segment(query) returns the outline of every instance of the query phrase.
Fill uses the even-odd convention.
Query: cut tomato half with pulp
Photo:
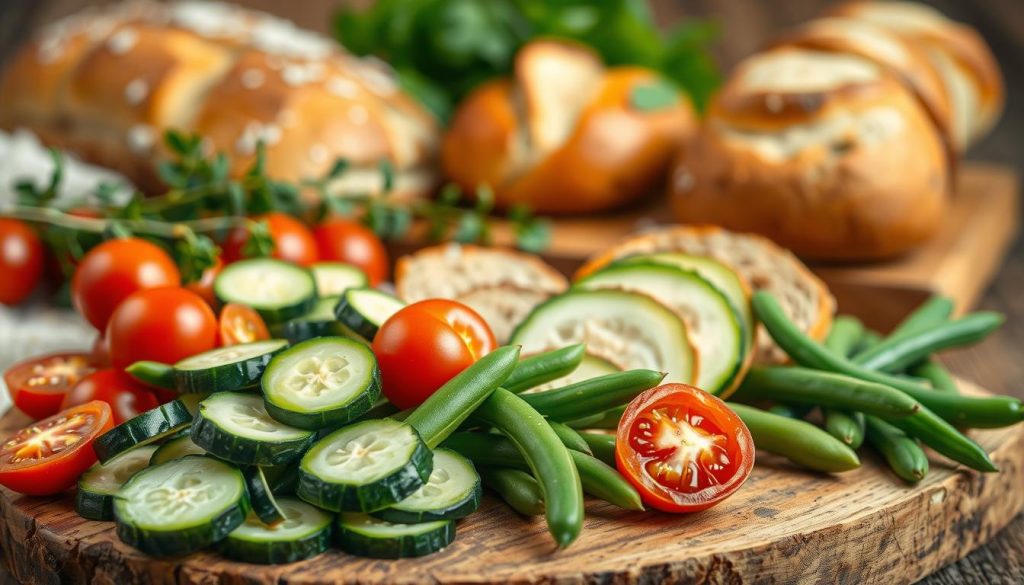
[[[4,381],[15,405],[23,412],[32,418],[39,419],[53,415],[60,411],[63,398],[72,387],[95,370],[91,356],[86,353],[55,353],[36,357],[14,364],[4,372]]]
[[[113,417],[109,405],[100,401],[94,401],[69,409],[19,430],[0,444],[0,485],[21,493],[31,495],[51,495],[59,493],[74,485],[82,473],[98,460],[91,445],[97,437],[113,427]]]
[[[697,388],[682,384],[666,384],[644,392],[629,404],[618,425],[616,441],[616,460],[618,469],[638,491],[646,505],[667,512],[693,512],[711,507],[731,495],[745,482],[753,467],[755,451],[751,435],[741,420],[723,401]]]
[[[219,319],[219,329],[221,345],[226,346],[241,344],[270,339],[270,335],[266,324],[257,312],[245,305],[234,303],[228,303],[222,308]]]

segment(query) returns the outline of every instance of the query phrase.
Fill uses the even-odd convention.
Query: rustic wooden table
[[[1007,163],[1024,172],[1024,151],[1019,140],[1024,134],[1024,39],[1024,9],[1019,0],[926,0],[949,15],[976,26],[995,50],[1006,78],[1009,97],[1007,109],[996,131],[970,153],[971,158]],[[1018,239],[999,275],[980,303],[980,308],[1002,311],[1010,317],[1000,332],[978,347],[950,354],[945,361],[955,373],[990,390],[1024,397],[1024,362],[1020,349],[1024,345],[1024,243]],[[715,48],[718,60],[725,67],[755,50],[778,30],[814,16],[831,2],[823,0],[651,0],[657,13],[667,23],[686,15],[712,18],[720,22],[725,33]],[[958,562],[944,568],[921,581],[930,585],[970,583],[1024,583],[1024,518],[1022,514],[988,543]],[[3,0],[0,10],[0,62],[28,34],[40,25],[87,5],[105,3],[85,0]],[[283,5],[276,0],[237,0],[242,4],[277,11],[285,10],[302,26],[324,30],[332,9],[341,0],[305,0]],[[10,576],[0,568],[0,585],[13,582]]]

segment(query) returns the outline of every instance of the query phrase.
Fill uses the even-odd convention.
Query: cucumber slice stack
[[[311,311],[301,316],[284,323],[281,329],[281,334],[291,343],[295,344],[312,338],[330,336],[345,336],[349,334],[349,330],[335,318],[334,310],[340,299],[341,295],[335,295],[318,298]]]
[[[188,554],[209,546],[223,539],[244,522],[248,512],[248,503],[243,475],[235,466],[211,457],[192,455],[140,471],[120,488],[113,503],[118,536],[126,543],[146,553],[156,556],[172,556]]]
[[[368,279],[366,273],[354,265],[341,262],[318,262],[310,266],[316,285],[319,296],[323,297],[340,295],[350,288],[364,287],[368,285]]]
[[[353,288],[344,292],[336,307],[335,312],[337,319],[348,328],[366,340],[372,341],[383,323],[407,304],[393,296],[372,288]]]
[[[380,374],[373,352],[364,344],[342,337],[323,337],[303,342],[280,354],[272,360],[262,380],[262,387],[267,411],[274,419],[298,428],[316,430],[347,424],[369,411],[381,395]]]
[[[75,502],[75,510],[82,517],[94,520],[113,520],[113,498],[123,484],[138,472],[149,465],[151,456],[158,449],[152,445],[131,450],[104,464],[96,463],[79,478]]]
[[[201,455],[206,454],[205,450],[197,445],[192,441],[190,432],[183,432],[176,436],[170,438],[158,447],[153,452],[149,462],[150,465],[156,465],[184,457],[188,455]]]
[[[284,521],[285,517],[274,496],[262,469],[260,466],[250,466],[243,469],[250,504],[253,512],[263,524],[273,527]]]
[[[479,507],[482,496],[481,480],[472,463],[467,459],[448,449],[436,449],[433,453],[433,469],[426,484],[411,495],[393,506],[371,513],[375,517],[394,523],[416,523],[439,520],[448,520],[466,517]]]
[[[396,524],[367,515],[355,513],[345,513],[340,515],[338,525],[338,542],[341,549],[355,555],[374,558],[392,559],[422,556],[438,552],[453,542],[455,535],[455,525],[453,520],[443,520],[414,524]]]
[[[259,394],[242,392],[218,392],[201,401],[199,413],[194,422],[191,435],[193,442],[215,456],[236,463],[246,465],[280,465],[300,457],[314,440],[314,432],[285,425],[270,417]]]
[[[258,384],[265,369],[273,357],[288,346],[288,341],[277,339],[267,340],[216,348],[184,359],[173,365],[174,385],[179,393],[203,393],[238,390],[251,387]]]
[[[268,324],[278,324],[307,313],[312,307],[317,295],[316,285],[312,273],[303,267],[284,261],[267,258],[256,258],[235,262],[226,266],[217,277],[214,283],[214,292],[222,303],[234,302],[246,305],[256,310]]]
[[[193,421],[193,416],[185,402],[179,399],[140,414],[99,436],[92,445],[100,463],[107,463],[117,456],[129,450],[147,445],[171,436],[188,427]]]
[[[274,526],[268,526],[251,514],[243,524],[230,533],[221,546],[222,553],[229,558],[245,562],[263,564],[280,564],[294,562],[314,557],[324,552],[330,546],[333,527],[332,515],[294,498],[282,498],[279,502],[284,518],[282,522]]]

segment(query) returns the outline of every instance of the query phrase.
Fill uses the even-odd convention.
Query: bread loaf
[[[135,1],[83,12],[48,26],[14,56],[0,80],[0,128],[27,128],[38,134],[46,144],[74,151],[90,162],[117,169],[145,188],[156,189],[154,162],[166,156],[160,138],[166,128],[203,134],[207,152],[222,151],[230,156],[236,177],[252,163],[258,141],[266,146],[270,176],[295,181],[324,174],[338,157],[348,159],[354,170],[331,187],[339,192],[365,192],[380,189],[379,162],[386,159],[395,166],[398,194],[412,197],[429,191],[435,184],[434,164],[438,131],[436,121],[398,88],[392,72],[380,62],[355,58],[332,41],[269,15],[215,2],[188,1],[164,4],[146,1]]]
[[[493,188],[498,208],[507,209],[523,203],[538,213],[553,214],[587,213],[608,210],[639,199],[661,183],[674,151],[691,135],[696,117],[688,100],[652,71],[637,67],[605,68],[594,53],[580,45],[551,41],[538,41],[525,46],[516,57],[514,78],[488,81],[462,101],[442,142],[442,166],[446,176],[470,192],[483,185]],[[652,106],[642,104],[643,92],[656,92],[670,98]]]

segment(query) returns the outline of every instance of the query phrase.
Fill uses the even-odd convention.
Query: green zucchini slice
[[[368,285],[367,275],[359,268],[353,265],[342,262],[318,262],[310,266],[316,284],[318,295],[324,297],[340,295],[350,288],[364,287]]]
[[[190,432],[186,432],[170,438],[153,451],[150,461],[150,465],[155,465],[163,463],[190,455],[201,455],[206,454],[205,450],[197,445],[192,441]]]
[[[314,432],[285,425],[269,416],[260,394],[243,392],[218,392],[200,402],[200,410],[192,429],[192,440],[209,453],[226,460],[245,465],[280,465],[300,457],[314,440]]]
[[[314,444],[300,461],[297,495],[309,503],[328,510],[370,512],[392,506],[410,496],[426,483],[433,468],[431,452],[413,426],[391,419],[365,421],[345,427],[328,435]]]
[[[371,513],[376,517],[394,523],[415,523],[438,520],[459,519],[469,515],[479,507],[482,495],[481,480],[473,465],[469,460],[449,449],[435,449],[433,455],[433,469],[426,484],[411,495],[393,506]]]
[[[279,339],[267,340],[216,348],[181,360],[174,365],[175,388],[182,393],[204,393],[245,389],[257,385],[267,365],[275,355],[287,347],[289,342]]]
[[[326,551],[330,547],[333,528],[333,516],[295,498],[281,498],[279,502],[284,518],[282,522],[274,526],[268,526],[252,513],[244,523],[229,534],[220,548],[225,557],[238,561],[261,564],[279,564],[290,563],[314,557]]]
[[[244,480],[241,472],[231,464],[211,457],[193,455],[142,470],[125,483],[115,496],[114,509],[117,533],[122,541],[148,554],[156,556],[174,556],[188,554],[209,546],[221,540],[244,522],[248,512],[248,504]]]
[[[128,451],[104,464],[96,463],[79,478],[75,502],[76,512],[84,518],[95,520],[113,520],[113,502],[114,496],[124,483],[128,481],[135,474],[149,465],[152,454],[158,449],[154,445]]]
[[[315,281],[310,271],[296,264],[269,258],[254,258],[231,263],[222,270],[214,282],[214,292],[222,303],[234,302],[246,305],[256,310],[268,324],[281,323],[310,311],[317,296]]]
[[[257,466],[247,466],[242,470],[245,477],[249,501],[253,512],[264,525],[275,526],[284,521],[284,515],[277,502],[261,467]]]
[[[92,445],[100,462],[105,463],[128,450],[144,446],[172,436],[192,424],[193,416],[185,402],[178,399],[137,415],[98,437]]]
[[[344,292],[335,310],[336,317],[341,323],[366,340],[372,341],[380,327],[383,323],[398,311],[405,306],[404,302],[393,296],[378,290],[370,288],[354,288]]]
[[[334,310],[340,299],[340,295],[331,296],[318,298],[310,312],[284,323],[281,329],[281,333],[290,343],[295,344],[317,337],[334,336],[347,336],[351,332],[336,319]]]
[[[263,393],[267,411],[273,418],[291,426],[311,430],[316,430],[344,425],[366,413],[381,396],[380,374],[374,354],[365,344],[342,337],[324,337],[305,341],[280,354],[271,361],[262,380]]]
[[[363,514],[353,513],[344,513],[339,516],[338,527],[338,544],[341,549],[351,554],[370,558],[393,559],[424,556],[438,552],[455,540],[455,524],[453,520],[443,520],[414,524],[395,524]]]

